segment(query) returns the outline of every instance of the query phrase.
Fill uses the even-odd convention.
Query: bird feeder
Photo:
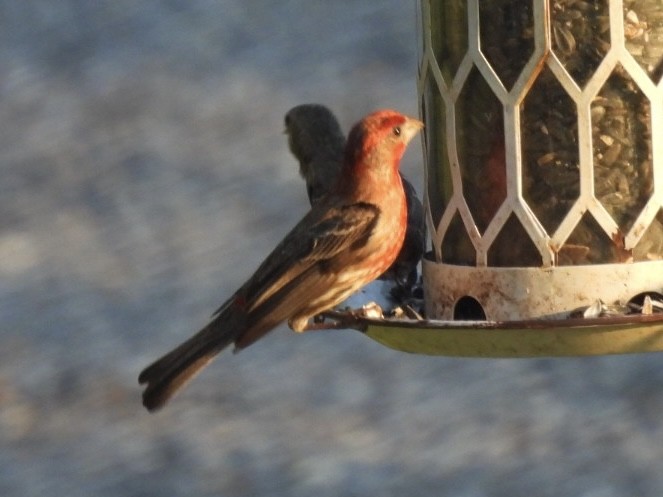
[[[425,128],[426,193],[425,202],[433,249],[423,262],[425,305],[428,322],[411,326],[410,334],[391,331],[389,325],[369,324],[368,335],[399,350],[433,354],[511,356],[596,354],[663,350],[663,313],[570,319],[574,310],[601,302],[609,306],[642,301],[642,295],[663,295],[663,139],[663,110],[663,1],[654,0],[421,0],[418,89]]]

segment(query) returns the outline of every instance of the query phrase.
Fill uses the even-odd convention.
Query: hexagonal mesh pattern
[[[423,37],[418,82],[422,114],[426,123],[426,198],[435,262],[483,267],[545,267],[663,260],[663,141],[651,139],[663,129],[663,1],[649,0],[422,0],[420,10]]]

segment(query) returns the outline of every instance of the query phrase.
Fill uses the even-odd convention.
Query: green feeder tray
[[[504,322],[488,321],[455,321],[358,318],[355,327],[373,340],[392,349],[409,353],[438,356],[496,358],[553,357],[641,353],[663,351],[663,314],[633,315],[585,319],[543,320],[529,320]]]

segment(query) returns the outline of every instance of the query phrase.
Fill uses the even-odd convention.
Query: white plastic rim
[[[456,305],[461,298],[470,297],[479,303],[488,320],[503,321],[543,318],[566,318],[571,310],[592,304],[598,299],[607,304],[625,303],[635,296],[645,292],[663,293],[663,261],[651,261],[638,263],[538,268],[506,268],[461,266],[439,263],[424,258],[423,264],[426,316],[430,319],[453,319]]]

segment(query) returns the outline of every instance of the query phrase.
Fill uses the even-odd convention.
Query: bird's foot
[[[389,316],[397,319],[401,318],[405,318],[413,320],[422,320],[424,319],[422,315],[415,308],[408,304],[404,304],[397,307],[392,310]]]
[[[338,329],[344,329],[349,327],[346,321],[336,320],[326,320],[325,316],[321,314],[315,317],[312,322],[307,323],[306,327],[299,330],[294,330],[300,333],[312,331],[316,331]]]
[[[366,325],[361,322],[362,318],[380,319],[384,317],[382,309],[376,302],[370,302],[357,309],[337,310],[330,310],[315,316],[302,329],[296,330],[300,332],[350,328],[357,329],[364,329]]]
[[[365,318],[380,319],[384,317],[383,311],[380,305],[375,302],[369,302],[361,307],[361,308],[350,311],[351,314],[356,318]]]

